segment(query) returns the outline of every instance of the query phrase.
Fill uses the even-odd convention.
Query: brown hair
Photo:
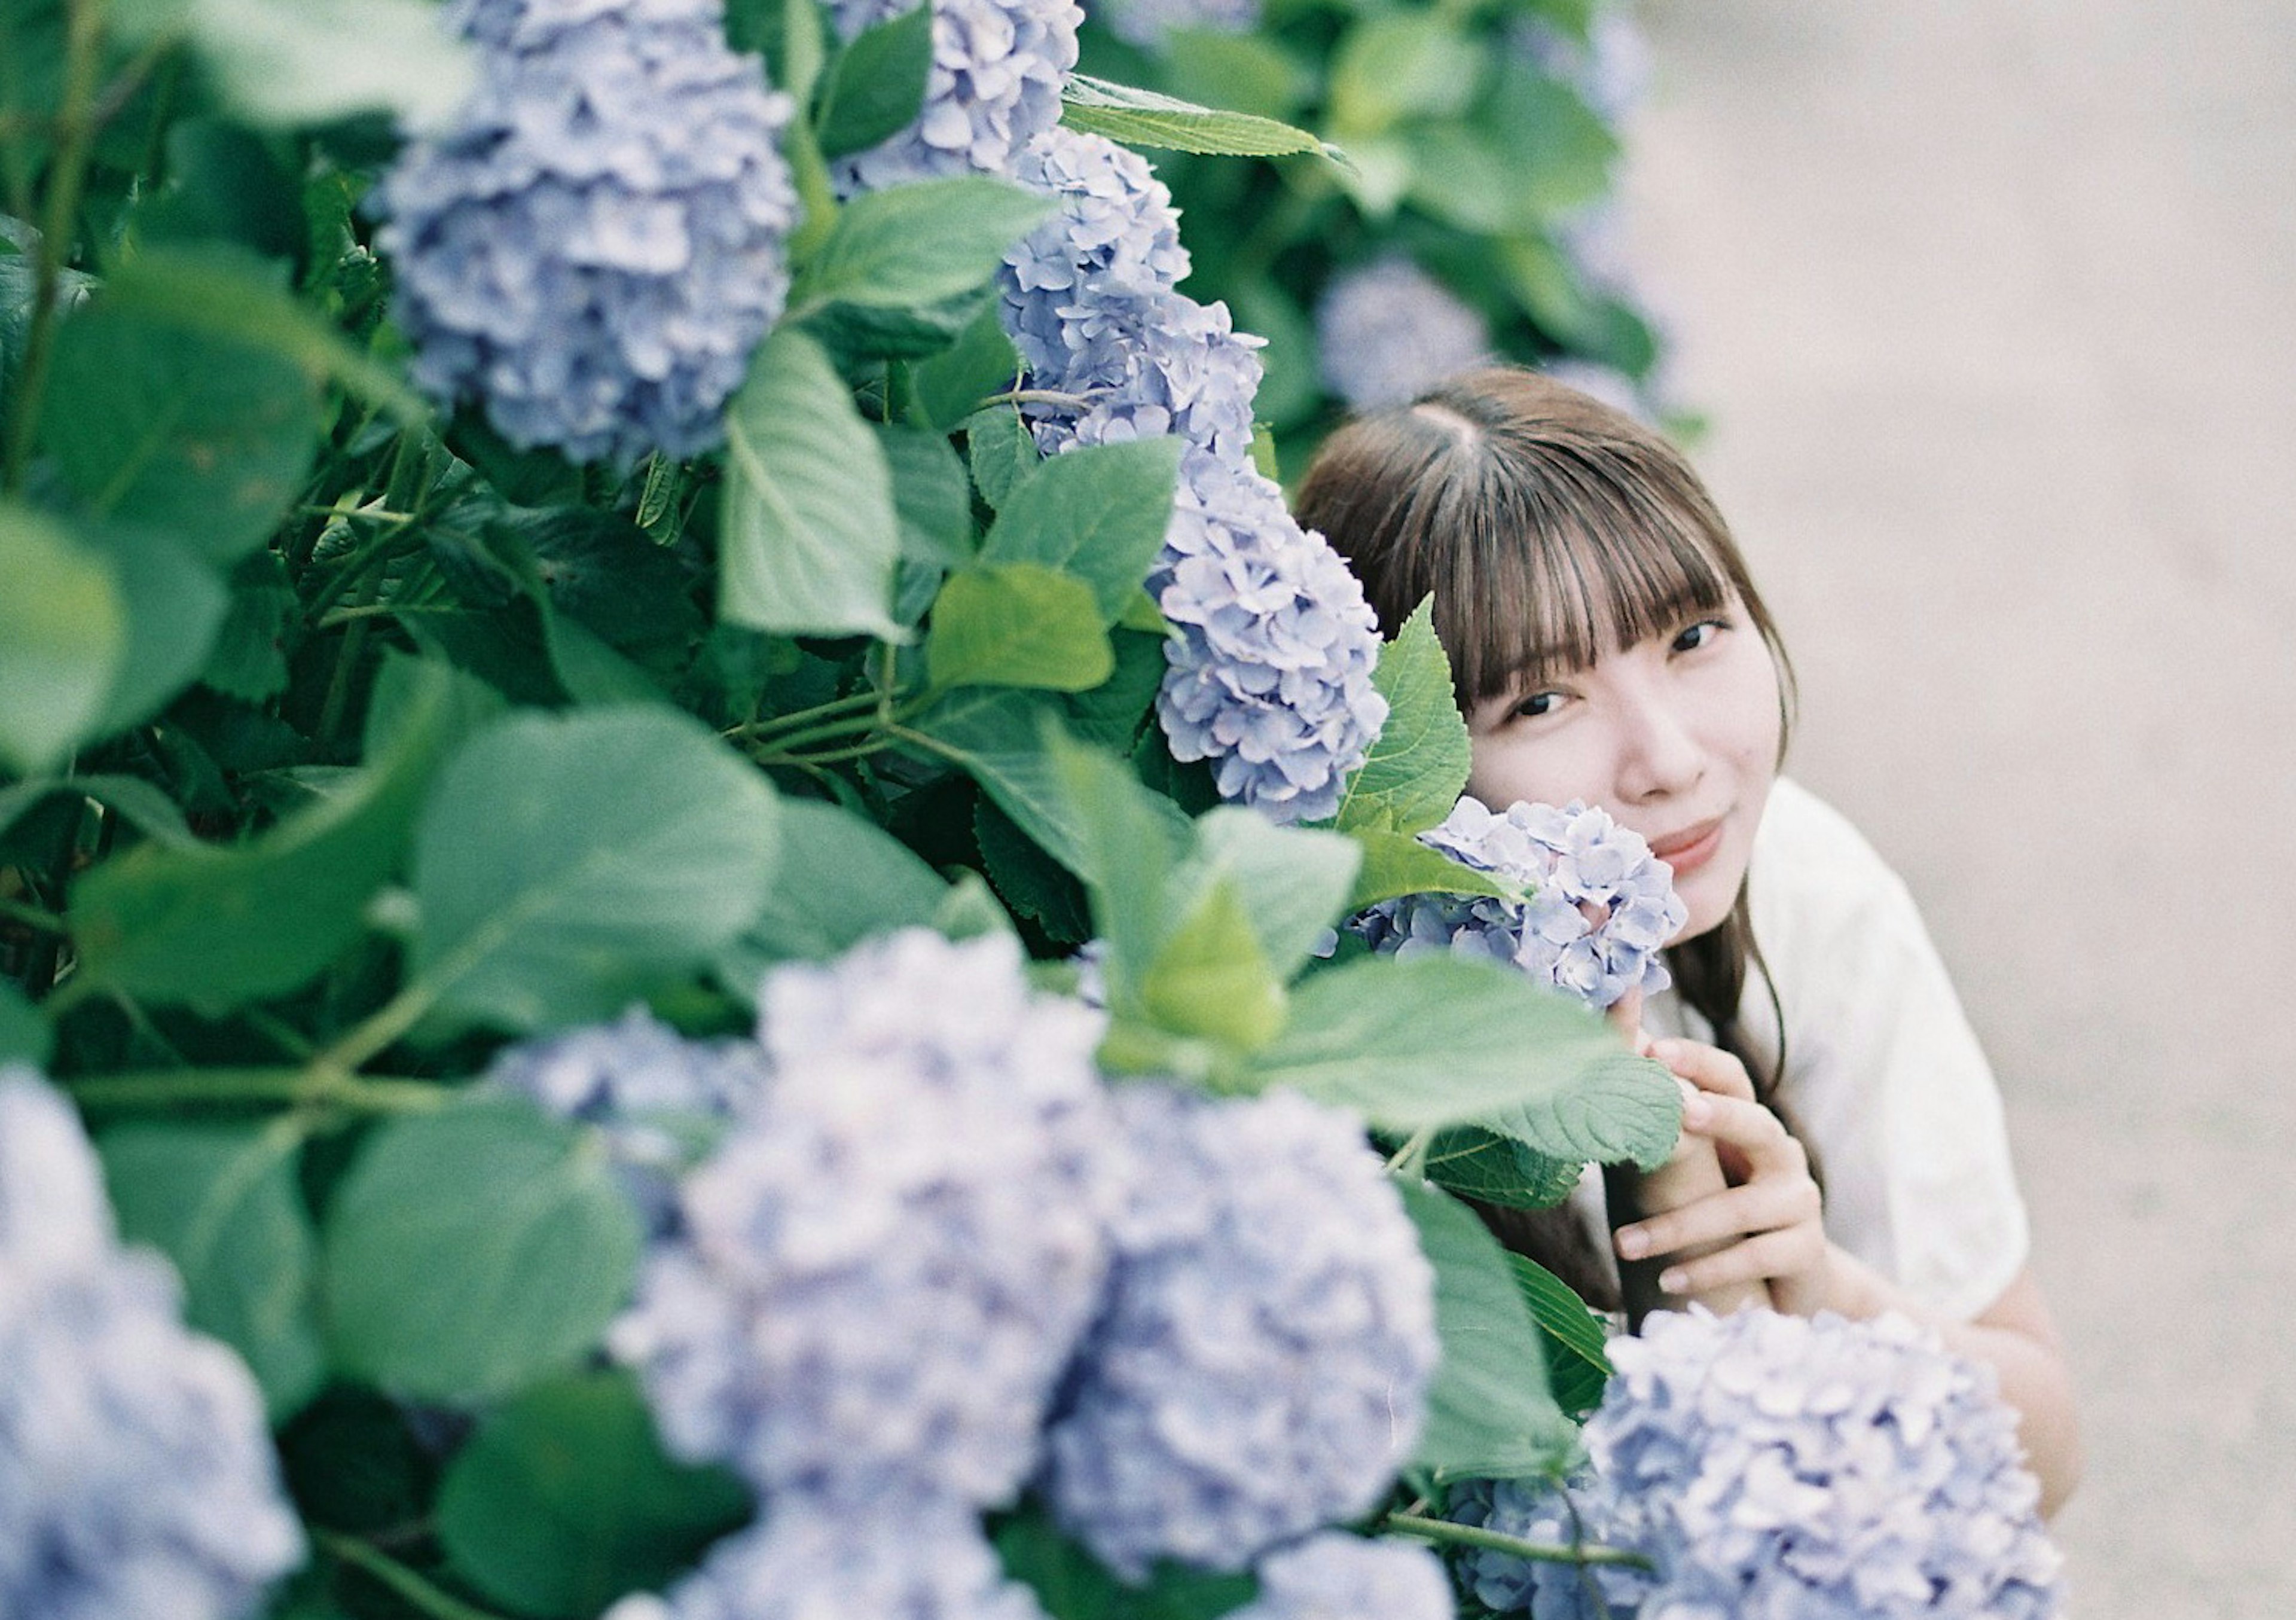
[[[1339,429],[1321,448],[1297,497],[1297,515],[1348,557],[1388,633],[1431,595],[1435,629],[1451,660],[1456,698],[1463,712],[1526,683],[1591,664],[1604,648],[1629,646],[1740,599],[1779,668],[1784,738],[1792,723],[1792,672],[1774,622],[1720,514],[1682,454],[1656,432],[1578,391],[1524,368],[1492,367],[1457,374],[1409,404],[1361,417]],[[1783,1049],[1773,1066],[1756,1064],[1742,1042],[1738,1016],[1750,963],[1760,963],[1743,885],[1721,925],[1666,953],[1684,998],[1714,1027],[1718,1042],[1748,1061],[1759,1098],[1773,1107]],[[1583,1266],[1559,1255],[1566,1279],[1586,1289]]]

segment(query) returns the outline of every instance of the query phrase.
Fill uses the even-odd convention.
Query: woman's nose
[[[1697,786],[1705,769],[1706,754],[1685,713],[1660,693],[1633,694],[1623,706],[1618,777],[1621,796],[1636,802],[1686,794]]]

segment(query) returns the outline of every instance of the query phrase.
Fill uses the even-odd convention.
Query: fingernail
[[[1639,1259],[1649,1250],[1648,1236],[1639,1229],[1622,1229],[1617,1235],[1617,1246],[1622,1256],[1628,1259]]]
[[[1702,1095],[1685,1100],[1683,1108],[1683,1118],[1685,1124],[1693,1125],[1702,1125],[1709,1122],[1712,1114],[1712,1106],[1706,1098]]]
[[[1678,1295],[1685,1291],[1686,1278],[1683,1271],[1677,1268],[1670,1268],[1660,1274],[1659,1284],[1661,1292]]]

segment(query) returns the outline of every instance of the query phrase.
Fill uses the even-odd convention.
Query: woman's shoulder
[[[1774,785],[1755,838],[1749,878],[1754,931],[1774,974],[1823,974],[1912,933],[1923,933],[1917,910],[1903,880],[1849,818],[1800,783],[1782,776]],[[1845,953],[1844,947],[1854,940],[1862,947]]]

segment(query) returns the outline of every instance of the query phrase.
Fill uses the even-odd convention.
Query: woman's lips
[[[1677,880],[1704,866],[1718,852],[1726,818],[1718,817],[1653,843],[1650,846],[1653,855],[1668,863]]]

